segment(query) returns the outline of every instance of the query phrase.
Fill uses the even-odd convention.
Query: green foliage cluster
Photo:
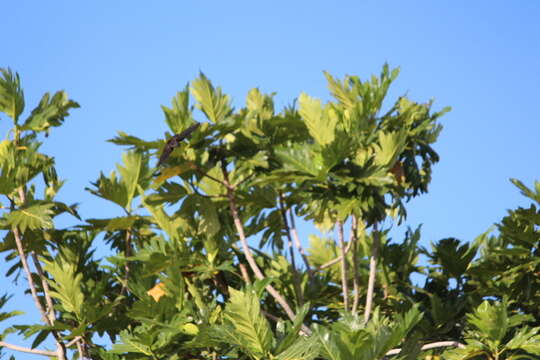
[[[529,208],[512,209],[497,226],[497,232],[488,231],[469,243],[451,237],[431,244],[431,250],[419,246],[420,228],[408,230],[403,241],[392,241],[384,224],[404,221],[407,201],[428,191],[433,166],[439,159],[433,147],[442,128],[438,120],[448,109],[432,111],[432,102],[417,103],[404,96],[387,106],[386,93],[399,72],[385,65],[380,75],[364,80],[352,75],[339,80],[325,73],[332,100],[325,103],[302,92],[294,104],[277,112],[272,95],[252,88],[243,108],[233,109],[230,98],[202,74],[173,98],[171,107],[162,107],[169,130],[164,139],[147,140],[121,132],[110,141],[126,148],[120,165],[108,175],[100,174],[86,190],[119,208],[117,217],[80,219],[76,204],[65,204],[54,199],[64,182],[58,177],[54,159],[40,151],[42,136],[61,124],[77,104],[62,91],[44,97],[23,121],[25,101],[18,74],[3,68],[0,77],[0,112],[12,121],[12,128],[0,145],[0,193],[3,199],[0,222],[3,237],[0,250],[12,264],[5,277],[14,280],[22,276],[42,316],[34,323],[3,327],[0,336],[0,347],[62,359],[306,359],[540,359],[540,209],[540,182],[531,190],[517,180],[512,180],[532,203]],[[193,125],[196,108],[207,117],[189,139],[178,145],[162,168],[151,167],[169,137]],[[301,220],[315,225],[324,235],[309,235],[309,242],[300,240],[296,223]],[[76,218],[77,226],[56,228],[55,217],[66,213]],[[28,348],[12,346],[6,338],[15,335],[32,340]],[[106,260],[95,255],[95,247],[103,242],[111,249]],[[16,312],[0,312],[0,322],[21,314]],[[0,297],[0,310],[9,301],[9,293]],[[46,344],[55,344],[56,349],[41,349]],[[423,286],[413,279],[424,279]]]

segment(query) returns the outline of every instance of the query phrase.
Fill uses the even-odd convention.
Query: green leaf
[[[219,232],[221,226],[215,204],[208,198],[202,197],[198,197],[199,207],[198,207],[202,217],[201,227],[200,229],[203,234],[208,237],[212,237]]]
[[[161,106],[162,109],[165,115],[165,120],[169,127],[173,133],[179,133],[184,130],[190,125],[194,122],[192,115],[192,108],[189,104],[189,84],[186,85],[183,91],[177,92],[176,96],[172,100],[172,109],[165,106]]]
[[[67,248],[62,248],[59,254],[53,261],[49,261],[43,258],[41,259],[45,264],[44,269],[49,272],[53,279],[46,279],[53,290],[50,292],[51,296],[59,300],[65,311],[73,313],[80,321],[84,321],[83,308],[84,300],[84,296],[81,289],[82,278],[82,274],[77,272],[77,257],[72,251]]]
[[[312,98],[303,92],[299,97],[299,113],[305,122],[310,134],[315,140],[319,144],[324,146],[331,143],[335,137],[335,130],[337,122],[337,116],[333,114],[334,110],[330,107],[323,108],[320,100]]]
[[[49,330],[43,330],[41,331],[40,331],[34,340],[31,345],[32,350],[33,349],[40,345],[43,341],[45,341],[51,331]]]
[[[0,68],[0,112],[4,113],[14,120],[15,125],[16,124],[19,116],[24,109],[25,104],[23,91],[21,87],[19,75],[16,72],[15,74],[9,69]]]
[[[162,206],[155,206],[149,203],[146,198],[143,198],[142,203],[151,214],[153,218],[162,230],[164,230],[171,239],[179,240],[180,238],[179,230],[184,223],[184,220],[180,217],[170,218],[164,210]]]
[[[198,102],[196,106],[205,114],[210,121],[217,123],[225,119],[232,111],[230,104],[230,100],[228,96],[223,94],[220,87],[214,88],[209,79],[201,72],[198,78],[192,82],[191,92]]]
[[[117,164],[117,168],[122,177],[122,181],[126,190],[126,209],[129,213],[131,210],[131,205],[132,201],[135,196],[139,185],[144,189],[149,183],[151,177],[151,173],[149,170],[147,160],[142,153],[135,151],[129,151],[122,154],[123,165]]]
[[[52,207],[55,205],[51,203],[31,203],[17,210],[14,210],[5,216],[8,225],[12,227],[18,227],[23,234],[28,229],[32,230],[52,228],[53,224],[51,215],[53,214]]]
[[[536,201],[537,204],[540,204],[540,183],[539,181],[535,181],[534,186],[535,184],[535,191],[534,191],[525,186],[520,180],[512,178],[510,180],[514,185],[520,189],[522,194],[532,200]]]
[[[118,131],[118,135],[112,139],[106,141],[119,145],[130,146],[135,149],[142,151],[144,151],[161,148],[162,144],[162,141],[146,141],[134,136],[133,136],[121,131]]]
[[[396,132],[392,132],[388,133],[381,130],[378,134],[378,140],[377,149],[375,152],[375,163],[380,166],[389,168],[393,166],[399,155],[404,149],[405,145],[406,135],[405,131]]]
[[[304,304],[297,312],[292,327],[288,331],[287,335],[280,341],[274,352],[281,355],[280,359],[293,358],[293,354],[296,354],[296,349],[295,351],[291,350],[291,347],[295,347],[295,344],[298,344],[299,349],[304,346],[306,347],[306,355],[312,351],[307,348],[316,348],[318,353],[318,346],[314,347],[308,342],[298,341],[305,338],[299,334],[301,328],[305,317],[309,311],[309,304]],[[310,340],[316,341],[315,337],[311,336]]]
[[[275,358],[277,360],[310,360],[315,358],[319,355],[320,349],[320,344],[318,338],[315,336],[304,337],[306,336],[301,336],[296,339],[296,341],[286,348],[286,350],[278,354]]]
[[[97,196],[113,202],[125,209],[128,205],[128,188],[125,182],[118,178],[116,172],[112,171],[108,177],[104,176],[102,172],[99,178],[94,182],[90,183],[96,188],[86,188],[86,190],[93,194]]]
[[[12,311],[10,312],[0,312],[0,322],[16,316],[24,314],[24,312],[20,311]],[[5,306],[8,301],[12,296],[13,295],[9,296],[6,294],[0,297],[0,309]],[[1,335],[0,338],[1,340]]]
[[[87,219],[86,221],[91,224],[100,229],[107,231],[127,230],[133,227],[136,221],[142,218],[138,216],[126,216],[124,217],[118,217],[107,219]]]
[[[230,298],[224,313],[225,326],[218,327],[224,340],[241,347],[258,358],[265,357],[270,351],[273,340],[273,336],[266,318],[261,314],[259,300],[254,291],[249,289],[244,292],[229,288]]]
[[[308,175],[316,177],[325,175],[324,160],[321,153],[313,151],[312,147],[304,146],[294,146],[296,147],[280,148],[276,149],[275,153],[278,159],[283,162],[283,171],[291,172],[295,172],[301,175]]]
[[[505,303],[500,303],[490,304],[489,301],[484,301],[475,311],[473,314],[468,314],[467,317],[469,322],[484,334],[485,338],[497,342],[501,342],[508,330],[509,326],[509,319]]]
[[[63,91],[57,91],[51,99],[49,92],[44,94],[38,106],[33,110],[31,114],[24,123],[21,128],[22,130],[43,131],[47,131],[52,126],[57,127],[61,125],[65,117],[69,116],[69,110],[73,108],[80,108],[79,104],[72,100],[68,99],[68,95]]]
[[[140,337],[130,333],[126,330],[120,332],[120,338],[122,342],[118,344],[114,344],[111,352],[114,353],[141,353],[145,355],[149,356],[153,355],[150,345],[140,341]]]

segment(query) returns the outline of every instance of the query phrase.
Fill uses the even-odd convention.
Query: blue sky
[[[336,76],[378,74],[384,62],[401,67],[401,74],[388,95],[392,100],[406,92],[411,99],[422,102],[434,97],[436,110],[449,105],[454,109],[441,119],[444,129],[435,147],[442,159],[435,167],[430,193],[410,202],[408,224],[414,227],[423,222],[423,244],[450,236],[471,240],[505,215],[506,209],[529,204],[507,179],[514,176],[529,186],[540,177],[538,165],[540,122],[538,111],[540,65],[540,3],[533,1],[510,2],[504,1],[311,1],[251,1],[204,2],[172,1],[147,2],[105,1],[8,2],[2,6],[0,67],[10,67],[21,75],[29,109],[34,106],[45,91],[65,90],[81,105],[60,129],[55,128],[44,146],[45,152],[55,156],[60,175],[68,180],[59,198],[67,202],[80,202],[82,217],[117,215],[119,210],[83,191],[103,171],[108,173],[120,159],[120,148],[106,142],[119,130],[148,139],[163,137],[166,128],[160,106],[169,104],[171,98],[202,70],[241,106],[250,87],[259,87],[265,92],[277,92],[277,105],[288,104],[303,91],[326,100],[328,95],[322,71],[326,70]],[[5,117],[0,116],[0,132],[4,134],[8,127]],[[17,297],[12,306],[25,300],[28,311],[33,311],[31,302]]]

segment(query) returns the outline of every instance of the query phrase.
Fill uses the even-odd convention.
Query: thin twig
[[[380,239],[379,238],[379,233],[377,229],[377,223],[375,223],[373,229],[372,233],[373,241],[371,251],[370,265],[370,269],[368,283],[368,288],[366,298],[365,310],[364,317],[366,323],[369,319],[373,302],[374,288],[376,277],[376,271],[378,255]]]
[[[353,244],[353,252],[352,256],[353,268],[353,290],[354,292],[353,303],[351,311],[354,315],[358,309],[359,299],[359,282],[358,259],[358,246],[357,221],[357,217],[353,215],[351,223],[351,234],[352,238],[351,241]]]
[[[84,359],[85,357],[84,347],[81,341],[77,341],[76,344],[79,355],[79,359]]]
[[[126,233],[125,244],[125,254],[126,258],[131,256],[132,254],[132,233],[131,229],[127,229]],[[122,286],[120,294],[123,295],[127,291],[128,287],[128,283],[130,271],[130,265],[129,260],[126,259],[126,262],[124,266],[125,273],[124,276],[124,280],[125,280]]]
[[[31,256],[35,267],[41,280],[42,286],[43,291],[46,299],[47,307],[46,312],[51,324],[55,324],[54,323],[56,319],[53,302],[50,293],[50,289],[47,280],[36,253],[32,251]]]
[[[48,293],[44,293],[50,308],[51,314],[46,311],[37,294],[37,290],[28,264],[27,258],[22,241],[22,237],[17,227],[13,227],[12,230],[15,240],[18,253],[25,272],[27,277],[32,297],[36,306],[40,312],[45,323],[51,327],[54,323],[54,319],[55,315],[52,306],[52,301],[49,297],[47,300]],[[66,350],[59,334],[57,331],[51,331],[56,341],[57,350],[55,355],[61,360],[66,359]],[[45,276],[39,263],[36,256],[37,268],[40,273],[41,282],[45,282],[44,289],[48,287]],[[18,190],[19,197],[22,205],[26,202],[26,197],[22,185]]]
[[[345,254],[340,254],[339,256],[316,268],[317,271],[319,271],[327,268],[340,262],[343,257],[344,256],[349,252],[352,247],[352,232],[350,236],[349,235],[349,240],[345,248],[344,253]]]
[[[240,270],[243,278],[244,280],[247,284],[251,284],[251,279],[250,279],[248,271],[244,263],[239,263]]]
[[[224,180],[229,200],[229,206],[237,232],[241,242],[244,254],[249,265],[257,278],[257,279],[262,280],[266,278],[258,266],[249,248],[241,220],[238,213],[235,196],[234,195],[234,189],[230,184],[228,178],[228,173],[225,164],[222,164],[222,169],[224,177]],[[273,286],[269,284],[265,288],[282,307],[290,319],[294,321],[296,316],[286,301]],[[309,335],[312,331],[306,326],[302,326],[303,330]]]
[[[207,177],[212,180],[226,187],[228,187],[227,186],[224,181],[218,179],[212,176],[207,174],[207,172],[205,172],[195,164],[191,164],[193,165],[193,169],[197,171],[198,173],[204,177]]]
[[[82,339],[82,337],[80,336],[76,336],[76,337],[67,343],[66,342],[66,347],[68,347],[68,348],[72,346],[78,342],[78,341]]]
[[[340,249],[341,255],[341,277],[342,287],[344,306],[344,310],[347,311],[349,307],[348,296],[347,259],[346,260],[345,249],[344,237],[343,224],[339,219],[336,223],[337,227],[338,237],[338,241]],[[351,241],[349,244],[353,242]]]
[[[291,229],[290,227],[291,234],[295,242],[295,245],[301,256],[303,260],[305,266],[308,273],[308,275],[312,276],[312,272],[309,261],[301,244],[298,233],[296,228],[294,215],[292,209],[289,210],[289,215],[290,223]]]
[[[40,355],[52,357],[57,357],[57,353],[55,352],[36,349],[33,349],[20,346],[7,343],[3,341],[0,341],[0,347],[4,347],[13,350],[21,352],[30,353],[38,355]]]
[[[20,234],[18,228],[15,226],[12,230],[15,239],[16,245],[23,268],[26,274],[31,292],[32,297],[36,306],[40,312],[44,321],[50,326],[51,325],[50,320],[44,308],[39,299],[34,281],[27,261],[27,257],[24,251]]]
[[[288,242],[287,245],[289,252],[290,256],[293,275],[293,287],[294,287],[297,299],[299,305],[302,306],[304,302],[300,281],[300,277],[296,266],[295,255],[289,225],[287,219],[286,211],[285,207],[282,193],[279,193],[279,207],[282,218],[283,224],[285,228]]]
[[[439,341],[441,342],[436,342],[424,345],[421,348],[422,351],[443,347],[450,347],[465,348],[465,345],[456,341]],[[392,349],[388,351],[385,355],[386,356],[397,355],[403,350],[399,348],[396,349]]]

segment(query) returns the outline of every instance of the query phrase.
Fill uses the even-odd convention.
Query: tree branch
[[[352,237],[351,241],[353,244],[353,253],[352,257],[353,265],[353,288],[354,294],[353,303],[351,311],[353,314],[357,312],[359,301],[359,282],[358,259],[358,248],[357,221],[357,217],[353,215],[351,225],[351,237]]]
[[[125,244],[125,254],[126,258],[131,256],[132,254],[132,233],[131,229],[127,229],[126,231]],[[125,270],[124,279],[125,280],[122,286],[120,293],[122,295],[126,293],[128,289],[128,283],[130,271],[130,267],[129,260],[126,259],[126,262],[124,266],[124,272]],[[129,212],[128,215],[130,215]]]
[[[29,353],[51,357],[56,357],[58,356],[56,352],[28,348],[20,346],[7,343],[3,341],[0,341],[0,347],[4,347],[13,350],[21,352]]]
[[[454,347],[463,348],[466,346],[465,345],[456,341],[439,341],[441,342],[436,342],[424,345],[421,348],[422,351],[443,347]],[[399,348],[395,348],[397,349],[392,349],[388,351],[385,355],[386,356],[397,355],[403,350]]]
[[[338,241],[340,248],[341,256],[340,254],[341,260],[341,277],[342,287],[344,306],[344,311],[348,311],[349,306],[348,299],[348,290],[347,265],[347,261],[345,253],[345,248],[343,228],[343,224],[339,219],[336,223],[337,227],[338,237]],[[350,240],[349,244],[353,242]]]
[[[349,252],[352,246],[352,239],[353,237],[352,232],[349,237],[349,240],[344,250],[344,253],[339,255],[339,256],[316,268],[315,270],[318,271],[325,269],[340,262],[343,257],[344,256]]]
[[[373,241],[371,251],[370,265],[370,269],[368,283],[368,288],[366,298],[365,310],[364,317],[365,322],[369,321],[370,313],[372,308],[373,300],[374,287],[376,278],[376,271],[378,254],[380,241],[379,237],[379,233],[377,229],[377,223],[375,223],[373,229],[372,236],[373,234]]]
[[[306,269],[308,273],[308,275],[312,276],[312,272],[309,261],[301,244],[296,227],[295,222],[294,215],[292,209],[289,212],[290,226],[291,226],[290,230],[292,236],[295,241],[295,245],[299,252],[301,256],[306,267]]]
[[[54,323],[55,315],[52,306],[52,299],[47,299],[48,293],[45,295],[47,303],[50,304],[50,315],[44,308],[38,296],[37,291],[28,263],[26,253],[25,253],[21,235],[17,227],[13,227],[12,230],[15,240],[18,253],[25,272],[27,277],[32,297],[36,306],[41,314],[44,322],[51,327]],[[55,356],[56,356],[61,360],[67,359],[65,354],[66,350],[65,347],[57,331],[51,331],[56,340],[57,351]],[[46,284],[42,287],[48,289],[48,285],[38,260],[36,256],[35,260],[37,263],[36,267],[40,273],[41,281]],[[24,204],[26,201],[25,193],[23,188],[19,186],[18,192],[21,203]],[[12,206],[13,208],[13,201]]]
[[[46,278],[38,258],[37,257],[36,253],[32,251],[31,256],[35,267],[41,280],[43,290],[47,305],[46,313],[48,317],[51,324],[54,324],[56,317],[54,310],[54,307],[52,299],[50,295],[50,289]]]
[[[299,274],[296,267],[295,255],[289,225],[287,220],[286,211],[284,204],[283,196],[281,192],[279,194],[279,204],[280,212],[282,216],[282,220],[285,228],[288,241],[287,245],[289,252],[291,260],[291,264],[293,273],[293,284],[298,302],[299,305],[302,306],[304,302],[303,300],[303,296],[301,287]]]
[[[254,273],[257,279],[262,280],[266,278],[258,266],[249,248],[241,220],[238,213],[235,196],[234,195],[234,187],[231,186],[229,182],[227,169],[224,163],[222,163],[222,169],[224,177],[224,183],[226,187],[228,196],[230,209],[237,232],[241,242],[245,257],[250,267]],[[266,289],[282,307],[290,319],[294,321],[296,316],[286,301],[273,286],[269,284]],[[302,330],[310,335],[311,331],[307,326],[303,325]]]

